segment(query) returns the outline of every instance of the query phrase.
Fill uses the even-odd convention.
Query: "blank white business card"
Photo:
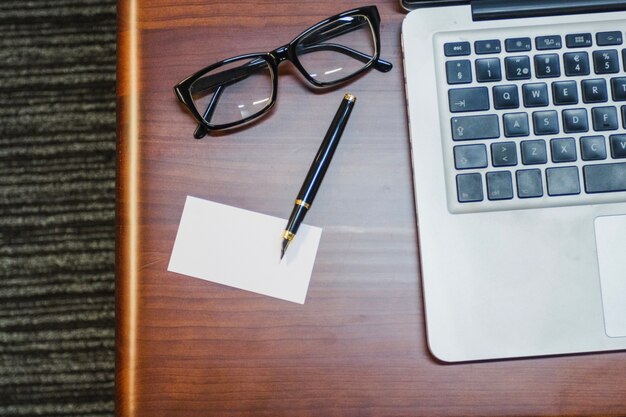
[[[282,236],[287,220],[221,204],[193,197],[187,196],[167,271],[169,271],[265,295],[302,304],[305,300],[322,230],[319,228],[302,224],[288,249],[284,258],[280,261]]]

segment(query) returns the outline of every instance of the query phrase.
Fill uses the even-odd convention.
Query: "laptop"
[[[426,6],[410,12],[403,21],[402,40],[428,347],[435,357],[446,362],[454,362],[626,350],[626,40],[626,1],[404,1],[406,7]]]

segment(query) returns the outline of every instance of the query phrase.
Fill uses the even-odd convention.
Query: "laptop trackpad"
[[[606,333],[610,337],[626,337],[626,269],[624,261],[626,250],[626,215],[597,217],[595,221],[596,240],[598,255]]]

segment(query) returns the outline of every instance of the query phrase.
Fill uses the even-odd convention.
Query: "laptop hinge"
[[[514,0],[475,0],[471,2],[472,8],[473,21],[547,16],[558,15],[621,11],[626,10],[626,0]]]

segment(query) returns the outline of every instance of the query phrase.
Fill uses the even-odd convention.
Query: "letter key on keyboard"
[[[581,156],[584,161],[595,160],[604,160],[607,156],[604,136],[598,135],[596,136],[589,136],[581,137],[580,142],[581,152]]]
[[[616,159],[626,158],[626,135],[612,135],[608,138],[610,139],[611,152],[611,156]]]
[[[494,107],[497,109],[514,109],[519,107],[519,100],[517,86],[515,85],[503,85],[499,86],[493,86]]]

